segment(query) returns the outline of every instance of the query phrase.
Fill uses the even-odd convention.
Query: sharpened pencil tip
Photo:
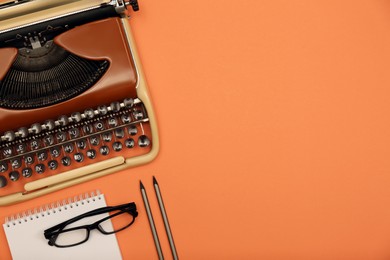
[[[140,189],[145,189],[143,184],[141,180],[140,183]]]
[[[158,185],[157,181],[154,175],[153,177],[153,184],[156,185],[157,184]]]

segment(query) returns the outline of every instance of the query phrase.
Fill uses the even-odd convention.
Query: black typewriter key
[[[133,115],[136,120],[142,120],[144,117],[143,112],[140,110],[135,110],[133,113]]]
[[[60,148],[58,147],[54,147],[50,149],[50,153],[52,157],[56,158],[60,155],[61,151],[60,153]]]
[[[48,166],[50,170],[56,170],[58,167],[58,162],[55,160],[51,160],[48,162]]]
[[[30,143],[30,149],[32,150],[36,150],[40,148],[40,144],[39,140],[32,140]]]
[[[17,144],[16,147],[16,152],[19,154],[25,153],[27,150],[27,145],[24,143],[19,143],[21,144]]]
[[[132,138],[128,138],[125,142],[125,146],[128,148],[133,148],[135,146],[135,142]]]
[[[84,155],[81,153],[78,153],[74,154],[74,160],[79,163],[81,163],[84,159]]]
[[[16,136],[15,132],[11,131],[8,131],[4,133],[5,141],[6,141],[10,142],[15,140]]]
[[[98,121],[94,123],[94,126],[97,131],[103,131],[105,128],[104,123],[102,121]]]
[[[58,143],[65,142],[67,138],[65,133],[63,132],[59,132],[56,134],[56,138]]]
[[[118,120],[114,117],[112,117],[108,119],[108,123],[111,128],[118,126]]]
[[[76,122],[77,123],[81,121],[82,119],[81,113],[77,112],[73,113],[72,113],[71,117],[73,122]]]
[[[131,118],[130,115],[124,114],[121,116],[121,120],[123,124],[127,124],[131,122]]]
[[[84,112],[85,117],[89,119],[92,119],[93,118],[95,114],[94,115],[94,110],[92,109],[86,109]]]
[[[93,136],[89,138],[89,142],[94,146],[95,146],[99,145],[100,141],[100,138],[97,136]]]
[[[45,126],[46,130],[53,130],[55,127],[55,122],[52,120],[49,120],[45,121]]]
[[[80,135],[80,130],[77,128],[71,128],[70,130],[69,128],[69,132],[68,130],[70,138],[73,139],[78,138]]]
[[[60,126],[66,126],[69,122],[69,118],[67,116],[63,115],[58,118],[58,122]]]
[[[109,142],[112,141],[112,134],[111,132],[107,132],[105,133],[104,134],[103,132],[102,137],[105,142]]]
[[[88,135],[93,133],[94,130],[92,125],[90,124],[85,125],[83,126],[83,130],[84,134]]]
[[[112,102],[110,105],[111,111],[114,112],[118,112],[121,108],[120,103],[118,102]]]
[[[137,127],[133,125],[131,126],[129,126],[128,129],[128,133],[133,136],[137,134],[138,132]]]
[[[54,144],[55,140],[53,135],[48,135],[43,138],[43,139],[46,146],[50,146]]]
[[[118,152],[122,150],[123,147],[121,142],[114,142],[112,145],[114,151]]]
[[[150,141],[148,137],[145,135],[141,135],[138,140],[138,145],[141,147],[148,147],[150,145]]]
[[[108,146],[101,146],[103,147],[99,147],[101,148],[99,149],[101,154],[105,156],[109,154],[110,150]]]
[[[45,161],[48,157],[48,155],[46,151],[41,151],[37,153],[38,160],[41,161]]]
[[[25,163],[28,165],[29,165],[33,164],[35,160],[34,161],[34,156],[32,155],[26,155],[24,158]]]
[[[13,171],[9,173],[9,177],[11,181],[17,181],[20,177],[20,175],[18,171]]]
[[[124,102],[125,107],[130,108],[134,105],[134,100],[131,98],[126,98],[128,99],[124,99],[123,104]]]
[[[0,188],[2,188],[6,186],[7,184],[7,180],[4,176],[0,176]]]
[[[0,161],[0,172],[2,172],[2,173],[7,171],[8,169],[8,163],[6,161],[2,161],[1,163]]]
[[[44,164],[39,164],[35,165],[35,172],[39,174],[41,174],[45,172],[46,168]]]
[[[21,167],[22,163],[22,160],[19,158],[15,158],[17,159],[12,159],[11,161],[11,165],[13,169],[17,169]]]
[[[125,133],[123,128],[120,128],[115,130],[115,135],[116,137],[121,139],[122,138],[125,136]]]
[[[85,149],[87,146],[86,140],[84,139],[77,141],[77,147],[80,149]]]
[[[63,148],[66,153],[72,153],[74,150],[74,145],[70,143],[68,144],[63,145]]]
[[[2,152],[3,156],[6,158],[11,157],[13,155],[13,151],[11,147],[7,147],[3,149]]]
[[[34,134],[38,134],[42,131],[42,127],[41,124],[37,123],[34,124],[30,126],[32,127],[30,128],[32,133]]]
[[[22,171],[22,176],[26,178],[27,178],[31,177],[33,172],[31,168],[29,166],[28,168],[24,168]]]
[[[106,115],[108,113],[108,109],[107,106],[99,106],[98,109],[97,109],[100,115]]]
[[[91,149],[89,150],[88,150],[86,154],[88,158],[93,159],[97,158],[96,157],[96,151],[92,149]]]
[[[18,132],[21,138],[24,138],[28,136],[29,134],[29,132],[27,128],[25,127],[21,127],[23,128],[19,128]]]
[[[64,156],[61,160],[61,163],[65,166],[70,166],[71,164],[71,158],[67,156],[65,158]]]

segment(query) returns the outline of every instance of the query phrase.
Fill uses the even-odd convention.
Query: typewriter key
[[[114,142],[112,145],[112,146],[115,152],[116,151],[117,152],[122,150],[122,143],[120,142]]]
[[[148,147],[150,145],[150,141],[148,137],[145,135],[141,135],[138,140],[138,145],[141,147]]]
[[[52,160],[48,162],[48,165],[49,169],[54,170],[56,170],[58,167],[58,162],[56,160]]]
[[[22,171],[22,176],[26,178],[28,178],[32,176],[32,169],[30,168],[24,168]]]
[[[121,116],[121,120],[123,124],[127,124],[131,122],[131,118],[130,115],[124,114]]]
[[[11,157],[13,155],[13,151],[11,147],[7,147],[3,149],[2,152],[3,156],[6,158]]]
[[[5,141],[6,141],[10,142],[15,140],[16,136],[14,132],[12,131],[8,131],[4,133]]]
[[[52,135],[47,135],[49,136],[45,136],[43,139],[46,146],[50,146],[53,145],[55,140],[54,141],[54,136]]]
[[[26,152],[27,148],[27,147],[25,143],[21,143],[16,145],[16,150],[18,154],[21,154]]]
[[[45,172],[46,168],[44,164],[38,164],[36,165],[35,166],[35,172],[38,172],[36,173],[41,174]]]
[[[135,110],[133,113],[133,115],[136,120],[142,120],[144,117],[143,112],[140,110]]]
[[[90,124],[86,125],[84,125],[83,128],[83,132],[87,135],[92,134],[93,132],[93,126]]]
[[[11,160],[11,165],[13,169],[17,169],[21,167],[22,163],[20,158],[16,158],[16,159]]]
[[[119,102],[112,102],[110,105],[111,111],[113,112],[117,112],[121,109],[120,104]]]
[[[77,112],[73,113],[72,113],[71,117],[74,123],[75,122],[77,123],[80,122],[82,119],[81,113]]]
[[[102,135],[103,139],[105,142],[109,142],[112,141],[112,133],[111,132],[107,132]]]
[[[113,128],[114,127],[118,126],[118,120],[116,118],[112,117],[108,119],[108,122],[109,126]]]
[[[92,109],[86,109],[84,112],[84,113],[86,117],[86,118],[91,119],[94,117],[94,110]]]
[[[19,179],[20,175],[18,171],[13,171],[9,173],[9,177],[11,181],[17,181]]]
[[[105,129],[104,124],[102,121],[99,121],[95,122],[94,126],[97,131],[103,131]]]
[[[84,155],[81,153],[78,153],[74,154],[74,160],[79,163],[83,161],[84,159]]]
[[[108,112],[108,110],[106,106],[99,106],[98,109],[97,109],[100,115],[106,115]]]
[[[86,140],[84,139],[77,141],[77,147],[80,149],[85,149],[87,145]]]
[[[30,143],[30,149],[32,150],[36,150],[40,148],[40,144],[38,140],[32,140]]]
[[[61,159],[61,163],[65,166],[70,166],[71,164],[71,158],[67,156],[66,156]]]
[[[42,127],[41,124],[37,123],[36,123],[32,125],[31,126],[31,130],[33,134],[38,134],[42,131]]]
[[[58,143],[65,142],[67,138],[66,139],[66,134],[63,132],[59,132],[56,134],[56,138]]]
[[[25,127],[23,127],[19,129],[18,132],[21,138],[24,138],[28,136],[29,132],[27,128]]]
[[[95,159],[96,157],[96,151],[92,149],[88,150],[86,154],[87,154],[87,157],[91,159]]]
[[[128,129],[128,133],[133,136],[137,134],[138,132],[137,127],[132,125],[133,126],[129,126]]]
[[[6,172],[8,169],[8,163],[4,161],[3,161],[1,162],[0,163],[0,172]]]
[[[131,98],[126,98],[128,99],[124,99],[123,104],[124,102],[125,107],[130,108],[134,105],[134,100]]]
[[[24,158],[25,163],[28,165],[30,165],[34,163],[34,156],[32,155],[26,155]]]
[[[46,151],[42,151],[37,153],[38,159],[40,161],[45,161],[48,157],[48,155]]]
[[[55,127],[55,122],[52,120],[49,120],[45,121],[45,126],[47,130],[53,130]]]
[[[4,176],[0,176],[0,188],[2,188],[6,186],[7,184],[7,180]]]
[[[103,147],[99,147],[101,148],[99,149],[101,154],[105,156],[109,154],[110,151],[108,146],[101,146]]]
[[[69,133],[70,138],[73,139],[78,138],[80,136],[80,132],[78,128],[73,128],[68,131]]]
[[[125,134],[123,128],[120,128],[115,130],[115,135],[116,137],[121,139],[122,138],[123,138]]]
[[[97,136],[93,136],[89,138],[90,143],[94,146],[95,146],[99,145],[100,141],[100,138]]]
[[[63,145],[63,148],[66,153],[72,153],[74,150],[74,145],[70,143],[68,144]]]
[[[129,148],[133,148],[135,145],[135,143],[133,139],[132,138],[128,138],[125,142],[126,147]]]
[[[51,156],[55,158],[57,158],[60,154],[60,148],[58,147],[54,147],[50,149]]]
[[[58,118],[58,122],[60,126],[66,126],[69,122],[69,120],[67,116],[63,115]]]

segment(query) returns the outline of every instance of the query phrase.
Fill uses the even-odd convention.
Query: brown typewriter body
[[[0,7],[0,132],[1,138],[0,149],[0,205],[6,205],[30,199],[60,189],[151,161],[156,157],[159,147],[157,128],[154,114],[128,21],[128,6],[138,8],[137,3],[133,1],[100,1],[96,0],[64,1],[59,0],[51,2],[35,0],[29,1],[9,2]]]

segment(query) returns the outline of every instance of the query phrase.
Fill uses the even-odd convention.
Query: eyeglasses
[[[44,231],[45,238],[49,240],[48,245],[62,248],[76,246],[86,242],[89,239],[90,231],[96,229],[106,236],[123,230],[127,228],[133,224],[138,214],[135,203],[130,203],[112,207],[103,207],[83,214],[61,223]],[[105,213],[112,213],[112,214],[97,221],[89,225],[73,226],[74,223],[82,219]],[[110,221],[112,218],[119,224],[117,227],[113,227]]]

